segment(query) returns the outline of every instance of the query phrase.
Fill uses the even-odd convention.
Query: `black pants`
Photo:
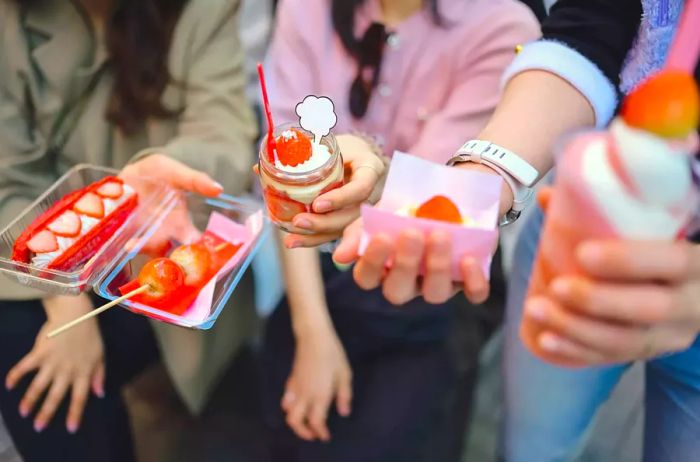
[[[121,394],[121,387],[158,357],[158,352],[153,333],[146,319],[119,308],[115,308],[99,316],[99,322],[105,348],[106,374],[105,397],[100,399],[91,395],[86,406],[80,430],[74,435],[68,434],[65,425],[69,400],[65,398],[49,425],[40,434],[33,431],[33,417],[40,407],[40,402],[29,417],[23,419],[18,413],[19,404],[34,375],[26,376],[15,389],[9,392],[3,387],[0,391],[0,411],[16,447],[25,462],[129,462],[135,460],[128,416]],[[42,304],[36,300],[27,302],[0,301],[0,376],[4,379],[10,369],[31,350],[38,332],[46,319]]]
[[[329,427],[333,437],[331,443],[305,442],[297,438],[287,427],[279,404],[292,366],[295,344],[291,328],[289,308],[285,300],[268,321],[264,342],[263,358],[264,376],[264,418],[270,433],[271,462],[410,462],[458,460],[474,384],[478,351],[487,335],[474,334],[468,339],[458,339],[457,345],[464,348],[466,340],[475,344],[475,348],[465,351],[468,369],[464,375],[464,361],[456,361],[450,347],[455,345],[451,335],[455,330],[457,320],[463,320],[469,329],[476,326],[475,307],[467,306],[462,295],[444,305],[434,307],[418,299],[400,308],[393,307],[383,298],[379,290],[364,292],[353,283],[351,272],[341,273],[334,269],[328,257],[323,257],[324,279],[326,283],[326,296],[334,326],[345,349],[353,370],[353,414],[348,418],[341,418],[332,407],[329,411]],[[462,328],[457,330],[460,335],[466,331]],[[465,387],[456,394],[457,387]],[[503,311],[500,305],[495,311]]]

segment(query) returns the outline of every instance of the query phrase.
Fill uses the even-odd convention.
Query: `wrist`
[[[513,208],[514,198],[513,192],[509,185],[504,180],[501,195],[499,212],[501,216],[505,215],[507,213]],[[500,174],[494,169],[483,163],[467,162],[456,164],[456,168],[468,169],[473,171],[477,171],[489,174],[500,176]]]
[[[48,321],[51,322],[55,321],[62,322],[68,319],[73,319],[89,312],[93,309],[92,301],[85,293],[78,296],[63,296],[59,295],[42,298],[42,303]]]

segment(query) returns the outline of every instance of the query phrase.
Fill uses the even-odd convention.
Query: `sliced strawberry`
[[[285,194],[275,190],[271,187],[267,187],[264,192],[266,205],[268,210],[268,214],[274,219],[281,222],[291,222],[295,216],[308,211],[308,209],[306,205],[290,198]]]
[[[74,210],[82,214],[99,219],[104,216],[104,205],[101,198],[96,194],[90,192],[85,194],[82,198],[78,200],[74,206]]]
[[[421,205],[416,212],[416,217],[419,218],[429,219],[453,223],[462,223],[462,218],[459,210],[455,204],[448,198],[444,196],[438,195],[430,199]]]
[[[307,136],[299,130],[294,128],[286,130],[276,138],[277,152],[279,161],[284,165],[291,166],[296,166],[305,162],[311,158],[313,153],[311,142]]]
[[[49,253],[58,250],[58,243],[55,235],[51,231],[43,230],[35,235],[28,241],[27,246],[33,253],[38,254]]]
[[[117,199],[123,195],[124,189],[122,184],[116,181],[112,181],[104,184],[97,189],[97,194],[105,198],[113,199]]]
[[[78,236],[80,233],[82,226],[80,218],[74,211],[68,210],[61,215],[48,225],[48,229],[56,235],[70,238]]]

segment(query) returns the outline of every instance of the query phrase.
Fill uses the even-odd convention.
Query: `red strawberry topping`
[[[79,235],[82,227],[80,218],[73,210],[67,210],[61,215],[48,225],[48,229],[56,235],[64,237],[75,237]]]
[[[308,211],[307,205],[294,200],[284,193],[278,191],[271,187],[267,187],[264,191],[265,201],[268,209],[268,213],[272,218],[281,222],[291,222],[295,216]]]
[[[309,160],[312,156],[312,147],[311,142],[307,136],[298,129],[293,128],[284,131],[276,140],[278,159],[283,165],[290,166],[297,166]]]
[[[416,212],[416,217],[421,218],[461,224],[462,222],[462,218],[459,210],[455,204],[448,198],[438,194],[421,205]]]
[[[124,190],[122,184],[116,181],[112,181],[104,184],[97,189],[97,194],[103,197],[111,199],[118,199],[122,195]]]
[[[47,230],[43,230],[35,235],[28,241],[27,246],[32,252],[36,254],[49,253],[58,250],[58,243],[56,238],[54,234]]]
[[[78,200],[74,206],[74,210],[82,214],[98,219],[104,217],[104,205],[101,198],[94,193],[88,192],[82,198]]]

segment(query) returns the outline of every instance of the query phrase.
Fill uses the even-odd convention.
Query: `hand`
[[[91,390],[99,397],[104,397],[104,353],[102,341],[96,319],[91,319],[52,339],[47,339],[47,333],[92,310],[93,306],[88,296],[83,294],[77,297],[58,296],[42,300],[47,314],[47,321],[41,329],[31,351],[11,369],[6,378],[6,388],[11,391],[23,377],[34,370],[38,370],[20,404],[19,411],[24,418],[34,410],[40,397],[46,392],[42,405],[34,420],[34,429],[40,433],[51,421],[58,407],[70,390],[70,404],[66,425],[69,433],[76,433],[80,426],[83,412]]]
[[[351,264],[356,261],[353,273],[356,282],[363,290],[372,290],[382,286],[384,297],[394,305],[402,305],[421,295],[429,304],[440,304],[446,302],[460,290],[464,290],[465,296],[474,304],[481,304],[487,299],[490,288],[488,281],[477,261],[467,255],[463,258],[460,266],[464,282],[460,285],[453,283],[451,272],[451,237],[442,231],[436,231],[427,236],[419,230],[411,229],[404,230],[395,240],[382,234],[374,235],[361,258],[358,254],[362,230],[361,218],[354,223],[348,227],[339,246],[334,253],[334,260],[343,265]],[[424,275],[420,278],[419,273],[423,261],[425,269]]]
[[[337,413],[344,417],[350,416],[352,397],[352,371],[340,341],[332,328],[324,331],[318,331],[298,337],[293,368],[286,385],[285,393],[282,399],[281,406],[287,417],[287,424],[302,439],[309,441],[318,440],[329,441],[331,437],[326,423],[329,408],[335,399]]]
[[[344,186],[326,193],[315,199],[312,205],[314,213],[301,213],[294,218],[293,225],[297,228],[310,231],[315,234],[306,235],[290,234],[285,237],[284,243],[287,248],[312,247],[335,240],[341,236],[344,229],[360,215],[360,206],[367,201],[376,202],[381,194],[386,173],[386,168],[383,161],[374,153],[371,146],[364,139],[351,135],[341,135],[336,138],[345,163],[346,177],[350,178]]]
[[[129,177],[137,177],[146,178],[157,183],[165,183],[176,189],[193,192],[209,197],[216,197],[224,191],[222,186],[205,173],[193,169],[180,162],[162,154],[152,154],[126,166],[120,173],[120,177],[128,182]]]
[[[149,179],[157,184],[165,183],[176,189],[193,192],[209,197],[216,197],[223,192],[223,187],[206,174],[195,170],[171,158],[161,154],[153,154],[126,166],[121,172],[120,177],[129,183],[129,178],[140,177]],[[172,240],[182,243],[189,243],[197,239],[200,234],[193,223],[186,205],[184,198],[181,198],[166,219],[167,223],[159,227],[157,231],[142,248],[141,252],[153,257],[158,257],[166,254],[171,246]],[[149,191],[138,190],[139,194],[144,195],[149,194]],[[132,181],[132,185],[144,185],[141,183]]]
[[[535,297],[526,301],[525,309],[528,315],[545,323],[550,330],[541,333],[538,341],[541,348],[570,362],[585,365],[598,365],[629,362],[684,350],[690,346],[700,331],[700,246],[684,242],[650,242],[613,241],[607,242],[585,242],[577,248],[576,257],[583,274],[577,277],[559,277],[552,282],[549,297]]]

